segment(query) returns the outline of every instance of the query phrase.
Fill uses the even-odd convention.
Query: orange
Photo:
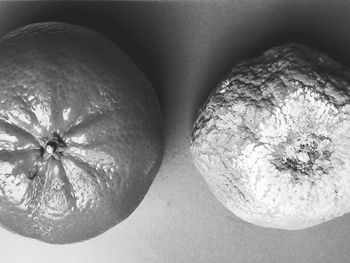
[[[229,73],[217,86],[201,110],[193,128],[191,149],[195,165],[204,178],[219,201],[234,214],[246,221],[259,226],[292,230],[312,227],[350,212],[350,89],[350,69],[338,63],[325,54],[303,45],[293,43],[268,49],[261,56],[236,64]]]
[[[126,218],[135,210],[146,194],[159,168],[163,153],[163,140],[160,109],[154,92],[150,83],[143,74],[123,52],[101,34],[79,26],[56,22],[30,24],[6,35],[0,43],[0,222],[2,226],[13,232],[50,243],[67,243],[85,240],[101,234]]]

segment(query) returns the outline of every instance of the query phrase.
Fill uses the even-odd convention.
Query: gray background
[[[204,2],[94,3],[0,2],[0,35],[31,22],[55,20],[79,24],[102,32],[128,53],[154,84],[163,110],[166,141],[166,149],[163,164],[149,192],[140,206],[129,218],[111,230],[89,241],[72,245],[54,246],[18,236],[0,229],[0,262],[58,262],[62,263],[97,262],[157,263],[176,262],[267,262],[271,263],[304,262],[349,262],[350,252],[350,216],[348,215],[303,231],[286,231],[260,228],[244,222],[226,210],[215,198],[193,165],[189,149],[189,138],[194,117],[198,108],[202,104],[212,88],[229,69],[232,65],[241,59],[254,56],[274,45],[291,41],[307,44],[327,53],[342,63],[350,65],[350,1],[273,1],[238,1],[215,3]]]

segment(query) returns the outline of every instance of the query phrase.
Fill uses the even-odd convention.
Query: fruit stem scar
[[[297,155],[297,159],[302,162],[307,162],[309,161],[309,157],[307,153],[305,152],[299,152]]]
[[[61,155],[62,155],[64,150],[67,146],[61,136],[54,132],[50,138],[43,138],[45,144],[44,144],[42,148],[43,150],[42,155],[44,159],[46,161],[52,157],[58,160],[59,160]],[[46,140],[46,144],[45,142]]]
[[[50,145],[47,145],[46,148],[46,152],[50,154],[52,154],[54,152],[54,148]]]

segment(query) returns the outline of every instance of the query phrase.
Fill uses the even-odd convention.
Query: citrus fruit
[[[7,34],[0,42],[0,224],[12,232],[51,243],[67,243],[85,240],[101,234],[129,216],[141,202],[148,190],[160,165],[163,152],[163,141],[160,110],[155,94],[150,83],[143,74],[125,54],[109,40],[100,34],[84,27],[57,22],[45,22],[25,26]]]
[[[216,197],[233,213],[246,221],[260,226],[285,229],[301,229],[313,226],[350,212],[350,70],[336,62],[326,55],[303,45],[289,44],[272,48],[256,58],[238,63],[231,71],[216,87],[201,110],[193,128],[191,149],[195,165],[206,180]]]

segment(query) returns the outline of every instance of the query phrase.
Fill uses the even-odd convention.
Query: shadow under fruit
[[[28,25],[6,35],[0,43],[0,222],[2,226],[13,232],[49,243],[69,243],[85,240],[101,234],[126,218],[134,211],[146,194],[159,168],[163,153],[163,140],[160,109],[154,92],[150,83],[128,57],[110,41],[98,33],[79,26],[55,22],[49,22]]]

